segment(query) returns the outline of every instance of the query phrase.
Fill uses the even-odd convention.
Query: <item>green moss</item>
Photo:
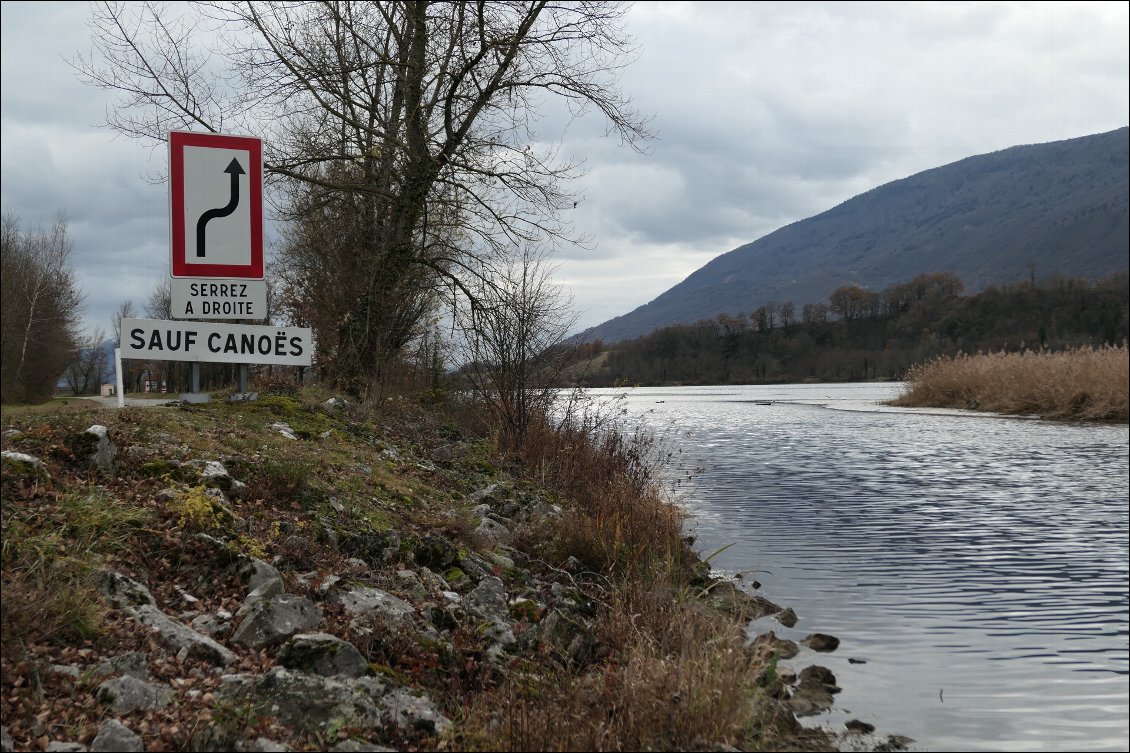
[[[179,464],[173,461],[161,459],[145,462],[138,469],[138,473],[143,476],[150,478],[159,478],[180,479],[182,476],[181,468]]]
[[[40,483],[46,483],[50,478],[49,473],[43,464],[15,457],[11,455],[4,455],[2,465],[2,472],[5,479],[14,478],[30,479]]]
[[[516,620],[534,623],[539,621],[541,611],[536,602],[529,599],[515,599],[508,604],[509,610],[512,617]]]

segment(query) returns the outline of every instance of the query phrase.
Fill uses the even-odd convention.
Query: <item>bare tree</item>
[[[111,324],[111,333],[115,341],[120,344],[121,323],[123,319],[137,318],[132,300],[126,300],[121,303],[112,317]]]
[[[2,314],[0,318],[2,365],[2,390],[4,402],[43,401],[54,392],[56,383],[73,355],[79,336],[78,327],[83,299],[70,265],[71,243],[67,236],[67,220],[61,214],[50,231],[23,231],[16,216],[5,215],[0,226],[0,284],[2,288]]]
[[[806,324],[823,324],[827,322],[829,313],[830,313],[828,304],[819,303],[807,303],[802,306],[802,321]]]
[[[542,253],[526,248],[490,278],[494,281],[475,293],[474,304],[461,310],[458,320],[463,338],[464,373],[477,393],[491,409],[494,421],[502,430],[504,443],[509,451],[520,448],[532,418],[549,413],[565,370],[576,361],[576,347],[565,345],[565,337],[575,318],[569,313],[570,299],[552,279],[552,271]]]
[[[159,320],[172,320],[171,281],[166,278],[162,278],[154,283],[154,287],[144,305],[144,311],[147,318]]]
[[[301,290],[336,284],[345,301],[328,324],[336,330],[323,354],[325,373],[356,386],[404,346],[425,311],[423,287],[443,279],[464,295],[479,289],[476,279],[491,255],[544,238],[573,238],[565,210],[574,205],[566,185],[579,169],[533,127],[550,100],[561,101],[573,116],[596,109],[622,141],[635,146],[648,137],[644,122],[617,89],[617,75],[633,53],[622,29],[624,7],[590,0],[562,3],[534,0],[440,3],[405,0],[341,2],[207,4],[194,16],[146,5],[101,4],[92,21],[97,57],[74,62],[87,81],[121,94],[121,106],[110,110],[110,123],[123,133],[158,143],[174,128],[263,135],[267,172],[290,188],[276,195],[284,217],[308,220],[318,207],[327,225],[343,230],[321,264],[313,251],[297,258],[291,276]],[[192,36],[203,29],[222,42],[215,59],[201,53]],[[324,233],[306,227],[307,237]]]
[[[779,317],[782,325],[787,331],[795,321],[795,305],[790,301],[786,301],[779,306]]]
[[[104,343],[107,335],[103,329],[97,328],[93,333],[79,340],[73,358],[67,367],[65,374],[68,385],[74,395],[83,395],[95,390],[105,381],[108,370],[108,358]]]

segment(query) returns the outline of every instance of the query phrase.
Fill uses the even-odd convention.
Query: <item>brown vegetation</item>
[[[1122,346],[1084,347],[1060,352],[1038,351],[982,353],[938,358],[913,367],[907,374],[908,391],[891,403],[898,406],[925,406],[970,409],[1011,414],[1037,414],[1049,418],[1124,421],[1128,420],[1128,350],[1125,341]]]

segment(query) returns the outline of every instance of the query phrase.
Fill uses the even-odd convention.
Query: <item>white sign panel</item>
[[[170,360],[196,362],[250,363],[307,366],[312,364],[312,332],[310,328],[278,327],[198,322],[134,319],[122,319],[120,339],[122,357],[145,360]]]
[[[171,278],[171,317],[179,319],[244,319],[261,320],[266,318],[267,284],[264,280],[226,280],[202,278]]]
[[[217,134],[174,131],[169,134],[172,277],[263,278],[262,143],[258,138]]]

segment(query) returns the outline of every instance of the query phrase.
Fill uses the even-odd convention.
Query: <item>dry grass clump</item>
[[[625,434],[604,417],[584,415],[558,424],[542,420],[527,436],[522,455],[526,468],[539,469],[546,487],[555,491],[566,505],[566,519],[555,534],[558,558],[577,556],[590,576],[599,579],[604,592],[595,632],[602,660],[579,667],[566,661],[554,671],[527,672],[516,666],[498,689],[474,700],[461,726],[466,748],[494,750],[674,750],[777,749],[802,745],[806,735],[766,688],[773,670],[748,645],[744,619],[707,607],[691,578],[691,565],[698,560],[682,537],[683,513],[668,501],[658,478],[662,457],[653,438],[645,433]],[[828,742],[812,741],[813,750]]]
[[[792,747],[802,742],[794,720],[763,688],[766,666],[750,651],[741,623],[703,609],[701,604],[655,585],[656,589],[636,591],[635,598],[616,602],[600,622],[600,639],[614,645],[614,658],[575,674],[565,669],[553,675],[512,673],[501,688],[480,698],[467,711],[464,729],[469,734],[471,747],[493,750],[669,750],[781,749],[784,740]]]
[[[566,555],[574,555],[591,570],[614,576],[647,578],[650,574],[665,573],[680,560],[686,544],[682,542],[683,513],[667,500],[658,479],[660,458],[653,438],[641,431],[629,435],[611,425],[603,415],[585,414],[555,425],[543,418],[527,434],[523,449],[525,467],[539,470],[541,483],[567,501],[565,524],[559,538]]]
[[[913,367],[907,372],[908,391],[890,404],[898,406],[923,406],[970,409],[1010,414],[1037,414],[1050,418],[1127,421],[1130,402],[1128,383],[1128,349],[1125,341],[1121,346],[1085,347],[1060,352],[1038,351],[983,353],[939,358]]]
[[[42,502],[4,498],[2,561],[4,576],[4,595],[0,615],[4,635],[3,654],[18,651],[24,642],[37,640],[68,642],[92,637],[101,631],[104,607],[97,591],[96,574],[103,555],[123,548],[127,532],[146,518],[143,512],[115,499],[100,489],[54,495]]]

